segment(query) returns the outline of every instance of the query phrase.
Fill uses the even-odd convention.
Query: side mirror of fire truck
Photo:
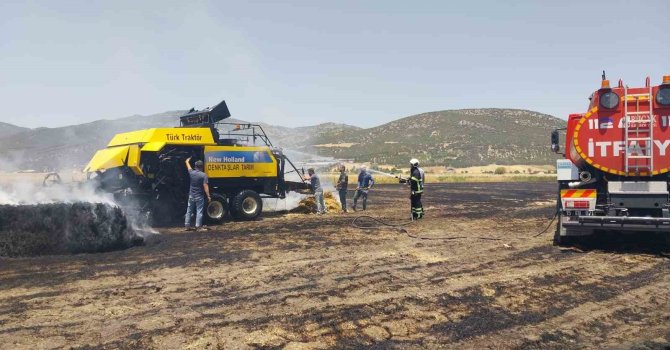
[[[560,149],[559,142],[559,134],[558,130],[553,130],[551,133],[551,150],[555,153],[559,153]]]

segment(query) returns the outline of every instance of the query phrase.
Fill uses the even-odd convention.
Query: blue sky
[[[194,107],[199,109],[226,100],[234,117],[288,126],[310,125],[330,121],[367,127],[382,124],[397,118],[435,110],[489,107],[525,108],[565,118],[569,112],[584,112],[588,95],[599,87],[600,72],[605,68],[614,84],[620,77],[630,86],[641,85],[648,74],[656,84],[670,71],[670,49],[668,19],[670,2],[664,1],[495,1],[153,1],[5,1],[0,2],[0,85],[1,121],[29,127],[56,126]]]

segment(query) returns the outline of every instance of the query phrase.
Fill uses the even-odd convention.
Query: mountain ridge
[[[314,147],[320,155],[393,165],[405,165],[407,157],[418,157],[423,158],[422,162],[428,165],[444,165],[457,167],[492,164],[552,164],[555,158],[548,146],[548,136],[553,129],[565,126],[565,121],[555,117],[537,112],[519,109],[485,108],[473,109],[446,110],[423,113],[402,118],[371,128],[358,130],[353,132],[332,134],[325,133],[312,144],[303,146],[303,150]]]
[[[26,131],[31,130],[28,128],[22,127],[8,123],[2,122],[0,122],[0,138],[8,137]]]
[[[302,152],[340,159],[352,159],[356,161],[404,166],[407,157],[419,157],[425,165],[466,166],[493,164],[552,164],[555,157],[548,149],[548,136],[551,130],[566,125],[564,120],[541,113],[522,109],[478,108],[467,109],[433,111],[400,118],[371,128],[363,128],[342,123],[328,122],[312,126],[290,127],[260,123],[274,145]],[[134,115],[115,119],[103,119],[75,125],[52,128],[40,128],[32,129],[17,127],[14,132],[0,137],[0,158],[9,160],[19,168],[44,169],[55,169],[67,167],[82,167],[97,149],[103,148],[116,133],[155,127],[173,127],[179,125],[178,117],[186,111],[168,111],[145,116]],[[233,123],[249,123],[241,120],[231,118],[225,121]]]

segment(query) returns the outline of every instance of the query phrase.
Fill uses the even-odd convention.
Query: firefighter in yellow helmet
[[[424,214],[423,207],[421,201],[421,197],[423,192],[424,184],[424,175],[422,169],[419,168],[419,161],[416,159],[411,159],[410,162],[411,167],[409,179],[400,179],[400,183],[408,183],[410,187],[411,193],[410,195],[412,220],[417,220],[423,218]]]

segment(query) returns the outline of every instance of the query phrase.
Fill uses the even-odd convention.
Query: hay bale
[[[98,203],[59,203],[53,204],[22,205],[18,206],[0,205],[0,256],[15,257],[60,254],[91,253],[122,249],[142,243],[142,238],[136,235],[129,226],[126,218],[120,208]]]
[[[317,209],[316,201],[314,196],[310,195],[299,202],[298,206],[290,211],[292,213],[302,213],[307,214],[312,213],[316,213]],[[332,192],[324,192],[324,202],[328,212],[338,212],[341,208],[339,201],[339,199],[336,199]]]

